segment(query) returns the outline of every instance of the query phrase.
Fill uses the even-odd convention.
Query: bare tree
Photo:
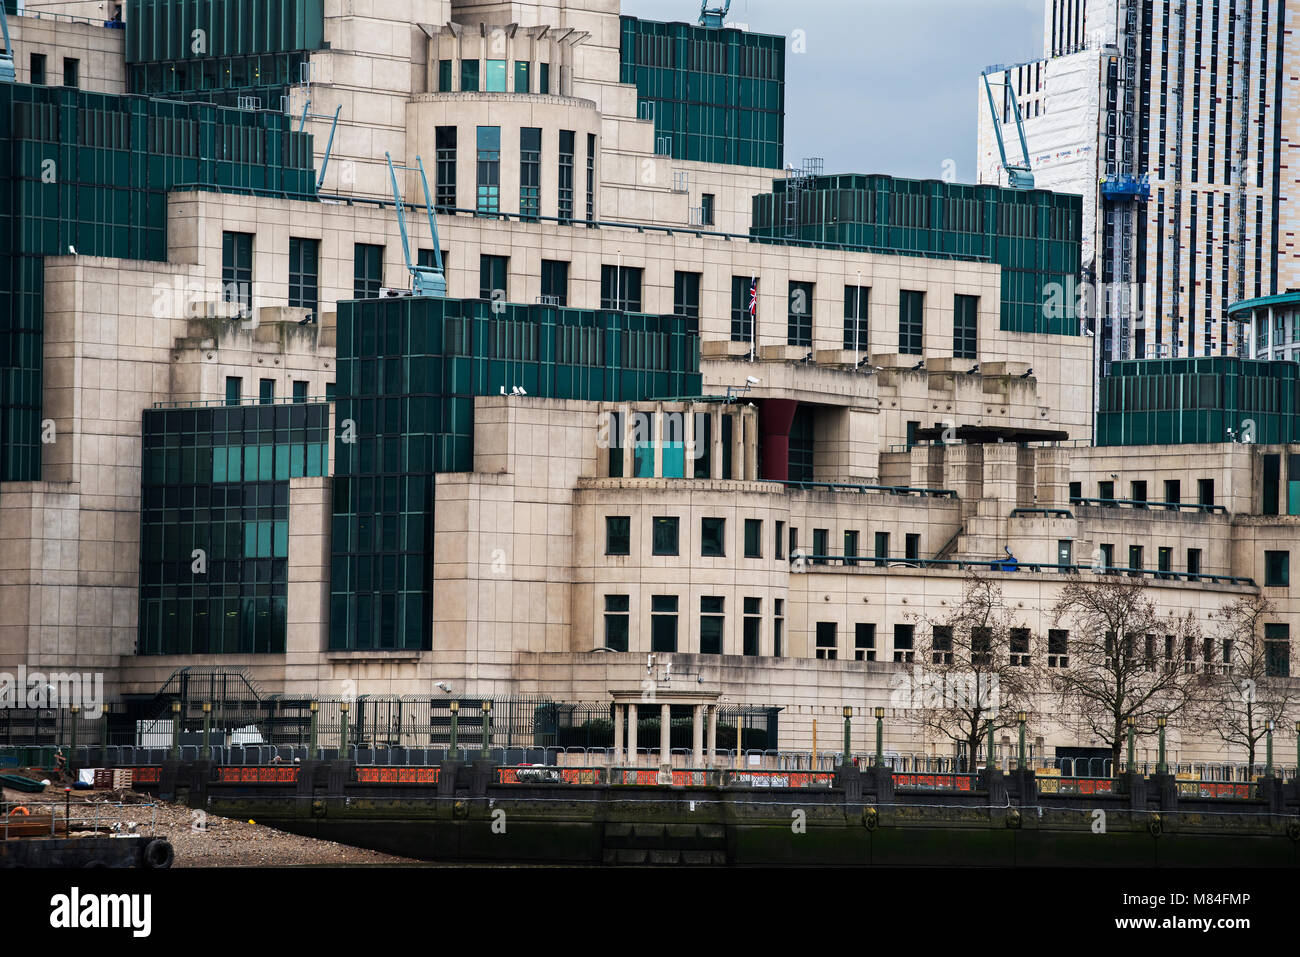
[[[962,600],[942,617],[913,616],[929,633],[929,641],[921,644],[924,661],[907,677],[911,699],[903,705],[917,712],[924,727],[966,749],[970,771],[974,769],[974,757],[991,721],[995,732],[1016,725],[1016,712],[1026,706],[1037,680],[1036,658],[1032,654],[1032,633],[1005,603],[998,581],[968,571],[963,581]]]
[[[1055,623],[1069,625],[1068,667],[1055,669],[1052,683],[1064,712],[1111,748],[1113,767],[1118,767],[1130,717],[1138,733],[1155,734],[1159,717],[1173,717],[1187,707],[1197,675],[1187,665],[1188,651],[1195,648],[1201,631],[1194,617],[1160,616],[1141,580],[1115,576],[1071,575],[1052,611]]]
[[[1252,774],[1256,763],[1257,747],[1267,734],[1269,722],[1282,726],[1297,703],[1288,678],[1271,674],[1263,633],[1265,620],[1274,614],[1272,603],[1262,594],[1243,595],[1221,607],[1213,617],[1217,625],[1205,653],[1203,684],[1194,708],[1197,718],[1216,732],[1224,743],[1246,749]]]

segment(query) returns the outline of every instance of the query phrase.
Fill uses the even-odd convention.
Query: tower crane
[[[732,0],[725,0],[725,4],[721,7],[710,8],[707,0],[702,0],[699,21],[699,25],[708,28],[722,28]]]
[[[994,132],[997,140],[1002,166],[1007,172],[1009,187],[1016,189],[1028,190],[1035,188],[1035,182],[1031,167],[1029,154],[1022,116],[1016,97],[1010,90],[1008,85],[1003,84],[1011,103],[1024,159],[1023,164],[1014,164],[1009,161],[1002,131],[1002,122],[996,107],[988,74],[998,68],[991,68],[982,74],[988,100]]]
[[[427,266],[412,263],[402,198],[395,169],[411,170],[407,167],[394,165],[390,154],[386,152],[406,265],[412,276],[413,284],[412,295],[419,297],[445,297],[447,288],[433,208],[427,180],[421,158],[417,156],[417,168],[420,175],[426,201],[426,207],[433,244],[434,266]]]

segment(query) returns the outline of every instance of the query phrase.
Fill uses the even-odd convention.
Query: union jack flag
[[[751,322],[756,319],[757,303],[757,291],[758,279],[754,276],[751,281],[748,310]]]

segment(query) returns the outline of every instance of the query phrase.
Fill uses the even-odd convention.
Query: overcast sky
[[[1043,0],[733,0],[728,19],[747,24],[752,31],[789,36],[803,29],[807,52],[795,54],[787,42],[785,160],[798,165],[804,157],[823,156],[826,172],[882,173],[917,178],[940,178],[945,160],[953,160],[957,181],[973,182],[975,170],[978,76],[987,65],[1022,62],[1042,56]],[[622,0],[623,14],[666,21],[698,22],[699,0]]]

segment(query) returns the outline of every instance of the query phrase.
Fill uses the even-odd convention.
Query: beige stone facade
[[[104,669],[111,694],[150,695],[179,667],[238,668],[273,694],[428,694],[440,680],[469,695],[541,692],[562,701],[607,701],[612,690],[639,687],[652,646],[657,596],[674,598],[675,670],[726,703],[781,708],[781,747],[808,749],[816,719],[823,746],[835,747],[840,707],[891,707],[890,749],[947,754],[890,702],[899,676],[924,663],[922,638],[906,648],[899,628],[958,599],[964,572],[935,562],[993,562],[1013,553],[1022,568],[992,573],[1042,653],[1066,564],[1096,565],[1105,545],[1121,567],[1139,546],[1142,567],[1188,573],[1189,549],[1212,580],[1151,579],[1150,592],[1162,611],[1208,618],[1233,597],[1265,589],[1281,622],[1300,634],[1300,610],[1287,586],[1265,586],[1264,551],[1290,551],[1298,517],[1264,514],[1258,487],[1262,455],[1300,452],[1238,445],[1090,449],[1092,356],[1087,339],[1000,331],[998,265],[744,242],[751,195],[769,187],[770,172],[679,162],[655,153],[652,124],[637,118],[635,89],[618,83],[618,2],[481,3],[328,1],[325,32],[333,48],[312,55],[312,113],[344,112],[322,202],[177,191],[168,200],[168,262],[146,263],[70,256],[46,259],[45,410],[56,437],[44,447],[43,480],[0,488],[0,667]],[[385,287],[409,286],[393,211],[372,202],[390,195],[385,150],[401,165],[433,167],[435,127],[457,126],[459,206],[473,206],[475,125],[502,127],[501,211],[518,213],[520,127],[542,128],[541,216],[557,215],[555,130],[597,137],[600,227],[445,214],[436,217],[451,298],[480,298],[480,256],[507,256],[507,301],[530,304],[540,297],[543,260],[567,262],[569,307],[600,309],[602,266],[642,270],[642,312],[672,315],[677,272],[698,273],[702,396],[662,396],[623,406],[518,395],[476,399],[473,471],[437,475],[430,651],[331,651],[328,638],[332,479],[292,480],[286,653],[279,655],[136,656],[140,548],[141,412],[156,403],[221,402],[228,377],[272,379],[281,398],[298,382],[323,397],[337,377],[336,303],[353,298],[355,243],[382,245]],[[435,60],[483,57],[497,27],[506,28],[508,57],[553,63],[551,94],[437,92]],[[812,480],[800,486],[764,478],[763,409],[784,400],[812,410]],[[20,60],[33,44],[102,46],[115,63],[83,74],[108,92],[124,89],[119,36],[84,41],[80,27],[14,19]],[[630,450],[610,474],[609,412],[655,412],[653,475],[637,476]],[[223,232],[253,234],[252,311],[245,317],[221,298]],[[289,305],[289,239],[320,240],[319,323]],[[756,341],[731,340],[732,278],[760,277]],[[787,346],[788,282],[813,282],[812,350]],[[923,356],[898,354],[900,291],[925,293]],[[844,287],[870,287],[866,350],[844,350]],[[953,358],[953,299],[978,296],[978,357]],[[1044,748],[1094,745],[1044,700],[1034,733]],[[1079,502],[1073,498],[1162,501],[1176,481],[1184,504],[1194,501],[1210,480],[1214,512]],[[671,478],[662,446],[671,414],[685,423],[685,473]],[[720,654],[701,653],[701,598],[721,599]],[[1218,742],[1191,736],[1174,744],[1189,760],[1227,759]],[[688,228],[701,190],[717,194],[715,231]],[[626,614],[627,651],[604,651],[608,615]],[[627,553],[611,553],[608,518],[627,519]],[[676,519],[676,550],[655,549],[658,519]],[[412,248],[432,246],[425,218],[408,215]],[[721,550],[703,554],[704,522],[721,520]],[[402,176],[406,201],[424,204],[416,176]],[[319,165],[329,125],[311,120]],[[626,612],[609,612],[612,595],[626,596]],[[730,446],[723,450],[722,416],[730,417]]]

